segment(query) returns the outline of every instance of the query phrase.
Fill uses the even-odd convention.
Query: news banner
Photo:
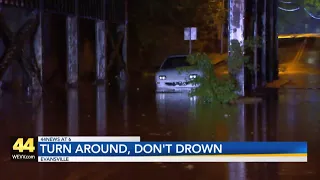
[[[145,142],[141,141],[140,137],[134,136],[121,136],[117,137],[113,136],[40,136],[38,137],[12,137],[11,140],[12,147],[11,152],[11,160],[16,161],[55,162],[307,162],[307,142]]]

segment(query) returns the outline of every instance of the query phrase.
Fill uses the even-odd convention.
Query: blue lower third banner
[[[72,141],[58,142],[43,142],[39,141],[38,143],[37,150],[38,162],[307,162],[307,142],[116,142],[80,141],[76,142]]]

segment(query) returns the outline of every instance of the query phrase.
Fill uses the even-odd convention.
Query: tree
[[[320,1],[318,0],[305,0],[303,1],[305,6],[305,7],[310,8],[314,8],[318,10],[320,10]]]
[[[221,42],[220,47],[221,48],[220,52],[222,55],[223,51],[223,40],[224,26],[226,22],[227,18],[227,10],[225,7],[225,0],[208,0],[208,14],[204,17],[208,20],[209,24],[211,22],[212,24],[210,25],[214,26],[217,31],[218,36],[217,37],[220,41]]]
[[[304,5],[306,9],[306,10],[313,14],[313,15],[318,17],[320,20],[320,1],[318,0],[306,0],[304,1]]]
[[[139,55],[139,58],[142,59],[144,65],[150,63],[149,59],[159,58],[159,62],[161,57],[160,53],[167,55],[173,52],[175,53],[186,52],[187,49],[184,47],[183,34],[183,28],[189,26],[193,26],[194,22],[193,20],[196,13],[196,8],[199,3],[198,1],[188,0],[174,0],[176,1],[164,0],[160,1],[156,0],[138,0],[136,4],[132,4],[138,7],[132,7],[130,22],[134,25],[134,33],[138,43],[135,44]],[[153,50],[157,52],[157,56],[148,55],[150,52],[151,54]],[[166,45],[165,49],[162,48]]]
[[[216,39],[220,41],[220,53],[223,53],[223,44],[224,36],[223,38],[224,30],[224,26],[226,22],[227,18],[227,10],[225,6],[224,0],[207,0],[201,4],[197,9],[196,20],[200,25],[199,32],[201,37],[200,41],[197,42],[197,46],[199,51],[203,51],[206,46],[212,46],[212,40]],[[210,47],[213,48],[215,47]]]
[[[158,53],[162,53],[166,55],[173,53],[187,53],[187,44],[183,39],[183,29],[186,27],[197,27],[198,31],[198,35],[197,39],[194,43],[193,48],[199,52],[203,52],[208,48],[211,54],[213,50],[216,46],[215,41],[221,41],[223,43],[223,28],[226,22],[227,16],[227,10],[225,7],[224,0],[200,0],[196,1],[192,0],[160,0],[162,1],[154,0],[137,0],[138,3],[132,5],[137,6],[137,7],[131,7],[132,11],[130,21],[134,26],[136,37],[138,42],[135,45],[140,55],[139,59],[145,59],[143,64],[148,64],[148,61],[152,55],[145,55],[155,50],[157,53],[157,57],[162,56]],[[169,49],[166,53],[164,49]]]

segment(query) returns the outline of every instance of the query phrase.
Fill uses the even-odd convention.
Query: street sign
[[[188,27],[184,28],[184,40],[188,40],[189,42],[189,54],[193,53],[192,52],[192,41],[197,40],[197,28],[195,27]]]
[[[188,41],[192,40],[190,41],[194,40],[197,40],[197,28],[195,27],[187,27],[185,28],[184,29],[184,40],[190,40]]]

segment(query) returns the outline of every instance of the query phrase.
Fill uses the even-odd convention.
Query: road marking
[[[300,48],[298,52],[293,61],[293,63],[298,63],[299,59],[300,60],[303,53],[305,49],[307,43],[307,39],[306,38],[300,47]]]
[[[300,46],[296,55],[291,63],[289,63],[289,64],[285,71],[288,71],[293,69],[296,64],[298,64],[298,63],[301,58],[303,54],[307,43],[307,39],[304,40],[304,41]]]

